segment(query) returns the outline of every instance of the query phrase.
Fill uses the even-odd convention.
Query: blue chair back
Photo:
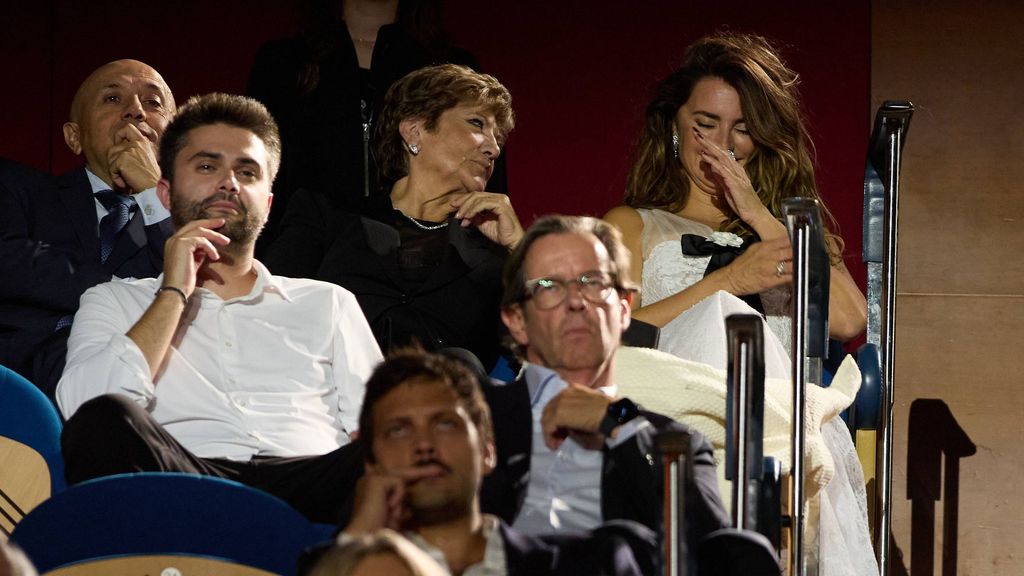
[[[40,573],[92,560],[151,555],[197,556],[222,560],[282,575],[295,574],[298,557],[305,548],[330,537],[334,527],[313,524],[283,501],[265,492],[228,480],[189,474],[165,473],[120,474],[93,480],[70,487],[37,507],[18,524],[11,536],[35,564]]]
[[[17,373],[6,367],[0,365],[0,435],[31,447],[43,457],[49,467],[51,479],[51,492],[55,493],[64,489],[65,485],[60,439],[63,424],[59,414],[50,400],[34,385]]]
[[[47,397],[26,379],[4,366],[0,366],[0,535],[8,535],[29,511],[65,486],[60,444],[62,422],[55,408]]]

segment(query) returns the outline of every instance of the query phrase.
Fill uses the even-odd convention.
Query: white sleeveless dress
[[[643,264],[641,295],[641,306],[647,306],[678,293],[701,280],[711,257],[684,255],[681,249],[681,236],[688,233],[710,238],[713,230],[705,225],[662,210],[650,209],[638,209],[644,225],[641,241]],[[724,369],[727,350],[722,318],[735,313],[757,313],[749,305],[734,296],[721,292],[702,301],[662,327],[659,349],[689,360],[698,361]],[[779,287],[759,294],[765,311],[765,318],[771,334],[766,333],[766,372],[769,377],[788,378],[791,372],[789,354],[791,344],[790,287]]]
[[[840,418],[836,417],[822,425],[822,434],[836,464],[836,473],[821,493],[818,533],[819,572],[820,576],[875,576],[878,572],[867,527],[864,479],[852,440]],[[646,306],[671,296],[700,281],[711,257],[684,255],[681,249],[681,235],[695,234],[709,239],[714,231],[708,226],[662,210],[636,209],[644,222],[641,244],[643,262],[641,305]],[[735,313],[757,314],[746,302],[726,292],[717,292],[680,314],[661,329],[658,349],[684,359],[703,363],[724,371],[727,365],[727,347],[724,318]],[[791,379],[791,289],[786,286],[768,290],[760,295],[768,328],[764,333],[766,377]]]

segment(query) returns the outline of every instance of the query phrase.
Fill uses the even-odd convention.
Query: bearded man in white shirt
[[[330,283],[272,276],[253,256],[255,241],[269,213],[272,199],[270,188],[280,163],[281,147],[277,126],[262,104],[245,97],[213,94],[189,100],[166,130],[160,146],[161,179],[156,190],[178,229],[165,245],[163,274],[159,278],[106,283],[86,291],[70,335],[66,369],[57,389],[58,404],[67,420],[63,440],[66,474],[70,483],[123,472],[172,471],[206,474],[243,482],[281,497],[314,521],[334,522],[361,472],[361,459],[349,444],[355,431],[366,379],[382,357],[354,295]]]

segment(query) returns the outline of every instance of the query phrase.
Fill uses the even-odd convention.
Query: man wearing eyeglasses
[[[501,517],[518,529],[531,534],[588,530],[605,521],[615,519],[636,520],[657,531],[661,521],[662,483],[660,462],[653,443],[654,435],[663,428],[686,429],[692,436],[693,482],[685,498],[690,542],[729,524],[718,492],[711,446],[700,434],[664,416],[642,410],[627,398],[617,398],[612,376],[614,353],[630,320],[630,304],[635,290],[624,278],[629,259],[617,230],[606,223],[589,217],[548,216],[533,223],[509,258],[504,273],[503,319],[526,365],[520,379],[510,384],[489,386],[484,390],[493,414],[498,463],[483,487],[483,509]]]

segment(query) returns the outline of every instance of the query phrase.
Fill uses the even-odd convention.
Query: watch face
[[[627,398],[623,398],[613,403],[609,406],[609,415],[615,419],[620,424],[627,422],[635,418],[639,413],[637,406]]]

